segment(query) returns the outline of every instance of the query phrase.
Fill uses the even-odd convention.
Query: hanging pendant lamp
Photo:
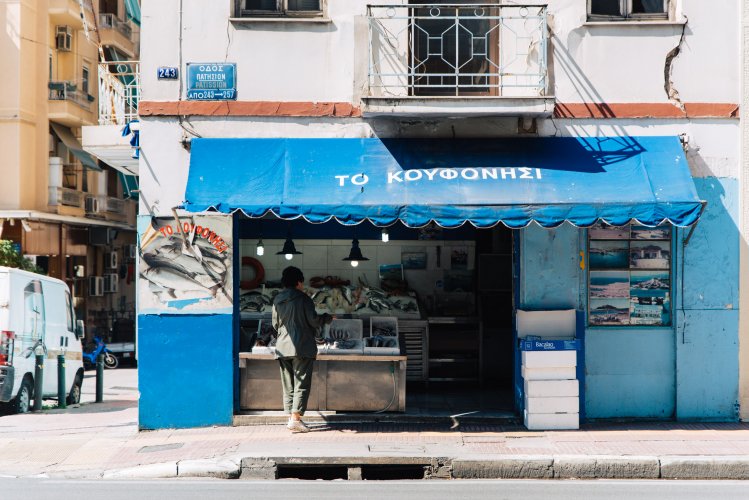
[[[290,236],[285,240],[285,242],[282,250],[276,253],[276,255],[284,255],[287,260],[292,260],[293,256],[303,254],[297,250],[294,243]]]
[[[363,256],[361,250],[359,246],[359,240],[355,238],[352,241],[352,245],[349,256],[341,260],[349,261],[352,267],[357,267],[360,261],[368,261],[369,259]]]

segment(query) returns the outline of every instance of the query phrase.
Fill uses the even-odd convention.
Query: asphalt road
[[[397,499],[422,500],[447,499],[451,500],[472,499],[577,500],[581,499],[614,500],[650,499],[699,500],[718,498],[722,500],[749,499],[749,481],[564,481],[520,480],[388,481],[308,481],[292,480],[270,481],[214,480],[88,481],[40,479],[0,479],[0,497],[9,500],[55,500],[71,498],[105,498],[109,500],[166,500],[174,498],[182,500],[205,499],[217,500],[242,498],[277,499],[301,498],[306,499]]]

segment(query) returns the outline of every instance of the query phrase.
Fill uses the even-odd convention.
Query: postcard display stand
[[[556,430],[579,429],[580,398],[579,389],[580,382],[577,378],[577,352],[581,344],[576,338],[576,310],[544,311],[526,311],[518,310],[516,321],[522,360],[521,369],[524,391],[524,424],[530,430]]]

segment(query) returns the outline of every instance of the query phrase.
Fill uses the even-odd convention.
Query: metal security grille
[[[546,88],[547,66],[546,54],[548,41],[545,6],[454,3],[432,3],[434,4],[380,5],[368,7],[370,59],[369,64],[370,96],[459,96],[482,95],[528,97],[544,95]]]

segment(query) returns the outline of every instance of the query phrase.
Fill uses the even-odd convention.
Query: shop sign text
[[[437,181],[444,180],[449,181],[459,179],[470,181],[483,180],[504,180],[527,179],[531,180],[542,179],[541,169],[524,167],[511,167],[501,168],[450,168],[416,169],[401,171],[387,172],[387,184],[421,181]],[[358,186],[366,185],[370,180],[368,175],[361,173],[351,175],[339,175],[335,176],[340,187],[344,186],[348,183]]]

